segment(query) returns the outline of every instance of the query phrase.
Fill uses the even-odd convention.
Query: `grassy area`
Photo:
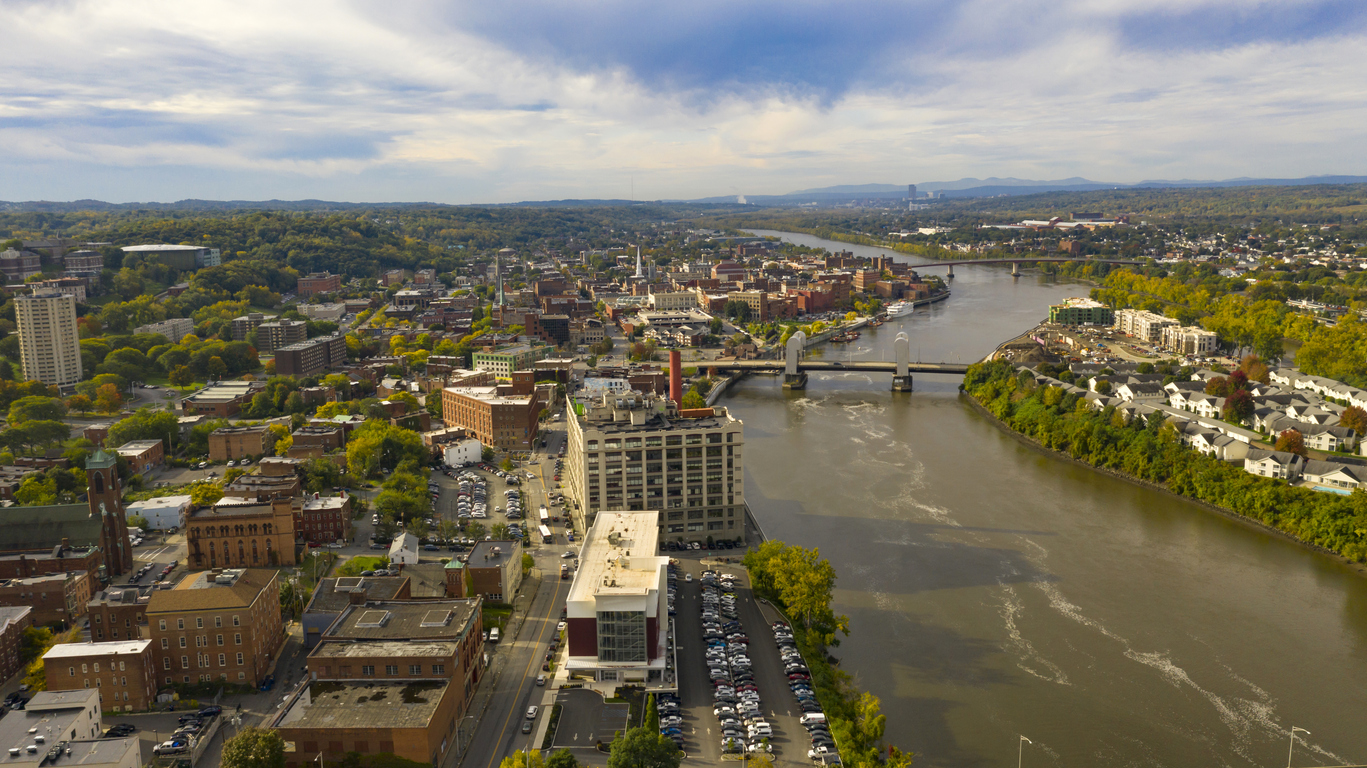
[[[304,560],[299,567],[299,577],[301,584],[310,590],[314,588],[319,580],[327,575],[339,559],[339,555],[333,552],[321,550],[314,550],[318,553]]]
[[[543,739],[541,750],[551,749],[562,708],[561,704],[557,703],[553,705],[548,722],[548,726]]]
[[[512,607],[491,607],[485,606],[482,611],[482,619],[484,627],[486,630],[496,627],[500,630],[500,634],[503,634],[512,613]]]
[[[365,556],[358,556],[348,560],[340,565],[336,570],[335,576],[359,576],[363,571],[380,569],[387,567],[388,561],[387,557]]]

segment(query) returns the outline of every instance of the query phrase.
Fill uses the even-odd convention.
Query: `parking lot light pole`
[[[1294,749],[1295,735],[1297,731],[1310,735],[1308,730],[1293,725],[1289,733],[1290,739],[1290,744],[1288,752],[1288,761],[1287,766],[1290,768]]]
[[[1024,743],[1029,743],[1034,744],[1028,738],[1023,735],[1020,735],[1018,743],[1018,768],[1021,768],[1023,757],[1023,747]]]

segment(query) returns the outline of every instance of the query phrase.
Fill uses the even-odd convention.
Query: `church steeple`
[[[98,448],[86,461],[88,503],[90,516],[99,516],[102,525],[101,546],[104,556],[107,577],[122,575],[132,570],[132,555],[129,543],[125,510],[122,504],[116,457]]]

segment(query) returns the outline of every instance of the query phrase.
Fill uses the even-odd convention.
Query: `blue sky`
[[[1295,177],[1328,173],[1367,174],[1367,66],[1367,2],[1339,0],[884,0],[651,3],[640,1],[369,2],[0,0],[7,53],[0,65],[0,200],[320,199],[468,203],[587,197],[685,198],[727,194],[771,194],[833,184],[923,182],[994,176],[1047,179],[1078,176],[1115,183],[1164,178]]]

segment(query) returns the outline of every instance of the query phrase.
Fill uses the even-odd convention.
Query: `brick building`
[[[236,427],[225,427],[215,430],[208,439],[210,461],[225,461],[251,457],[258,457],[266,453],[267,427],[263,425]]]
[[[299,539],[317,545],[341,541],[349,541],[352,537],[352,504],[350,496],[332,497],[321,497],[316,493],[310,498],[306,498],[301,507],[297,508],[295,522],[296,534]]]
[[[342,286],[341,276],[325,272],[314,273],[298,278],[296,294],[301,298],[307,298],[315,294],[339,291]]]
[[[33,626],[32,609],[27,606],[14,606],[10,607],[0,607],[0,679],[8,680],[16,674],[22,667],[21,651],[23,634],[26,629]]]
[[[71,626],[85,614],[91,593],[89,574],[85,570],[63,573],[6,580],[0,583],[0,606],[23,606],[33,608],[32,620],[35,625],[45,626],[50,625]]]
[[[188,554],[187,563],[193,568],[291,566],[296,564],[293,503],[287,498],[265,503],[230,503],[223,501],[211,508],[195,510],[186,520]]]
[[[148,628],[160,684],[218,681],[257,685],[271,668],[285,640],[279,597],[279,576],[275,569],[218,569],[189,574],[174,589],[154,591],[147,607]]]
[[[149,440],[139,440],[127,442],[115,449],[116,453],[127,460],[130,470],[135,473],[143,474],[160,465],[164,462],[164,448],[162,439],[151,439]]]
[[[151,592],[150,588],[145,591],[137,588],[129,587],[108,589],[95,594],[87,605],[91,638],[96,642],[127,640],[147,637],[146,626],[146,612]]]
[[[530,448],[536,436],[538,425],[537,417],[542,406],[536,391],[533,371],[514,371],[511,385],[472,387],[448,387],[442,390],[443,421],[449,427],[462,427],[474,434],[483,444],[507,450],[525,450]]]
[[[260,324],[256,330],[256,349],[261,352],[271,352],[282,347],[301,342],[307,340],[307,322],[285,319],[272,322]]]
[[[511,602],[516,594],[522,580],[522,542],[515,540],[479,541],[472,549],[468,559],[464,564],[455,558],[447,564],[446,574],[448,586],[447,593],[455,597],[468,597],[479,596],[491,602]],[[463,575],[454,572],[465,570]]]
[[[279,498],[292,498],[302,491],[301,479],[296,475],[247,474],[239,476],[223,488],[223,496],[259,502],[267,502]]]
[[[308,376],[346,364],[347,357],[345,337],[339,333],[288,345],[276,350],[275,359],[277,375]]]
[[[101,706],[105,711],[143,711],[151,709],[155,702],[157,685],[152,642],[149,638],[106,642],[57,644],[43,656],[48,691],[98,689]]]
[[[336,760],[352,751],[363,754],[391,753],[408,760],[435,765],[446,764],[461,740],[456,733],[468,712],[484,667],[480,600],[377,601],[348,603],[307,659],[309,684],[298,689],[269,724],[287,742],[286,765],[290,768],[307,768],[321,752],[324,760]]]

